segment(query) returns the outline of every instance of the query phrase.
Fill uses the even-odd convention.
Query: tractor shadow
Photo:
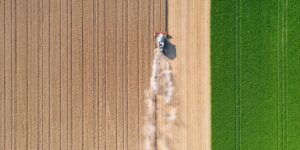
[[[165,44],[165,48],[163,52],[165,56],[171,60],[174,60],[175,59],[177,54],[176,53],[176,46],[173,44],[168,40],[166,40]]]

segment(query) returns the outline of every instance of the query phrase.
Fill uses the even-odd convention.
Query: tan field
[[[174,92],[173,103],[177,111],[177,118],[168,143],[169,149],[180,150],[210,150],[210,144],[210,10],[210,0],[192,0],[180,1],[150,0],[146,1],[138,0],[24,0],[1,0],[0,8],[0,70],[0,150],[32,150],[36,149],[51,150],[61,149],[66,150],[88,149],[127,150],[143,149],[143,131],[145,110],[144,99],[144,92],[149,86],[152,59],[155,46],[153,33],[157,31],[168,31],[171,37],[170,42],[176,46],[176,57],[171,61],[174,77]],[[161,103],[157,103],[159,108],[164,109]],[[163,122],[157,124],[163,126]]]
[[[173,132],[174,132],[173,148],[177,150],[210,150],[210,23],[210,0],[189,0],[187,1],[169,1],[168,26],[169,31],[172,37],[171,41],[177,46],[177,58],[173,61],[175,89],[175,100],[178,105],[178,119],[180,123]]]

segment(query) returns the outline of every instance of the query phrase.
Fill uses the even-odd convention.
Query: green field
[[[288,150],[300,150],[300,0],[211,0],[211,37],[212,97],[212,150],[232,150],[236,149],[249,150],[275,150],[279,149]]]

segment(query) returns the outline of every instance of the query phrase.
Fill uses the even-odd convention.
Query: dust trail
[[[169,150],[170,148],[169,142],[172,137],[172,127],[174,126],[176,118],[176,110],[174,106],[172,105],[173,89],[173,75],[170,63],[168,58],[164,56],[161,61],[161,69],[160,76],[162,91],[163,92],[161,98],[162,96],[163,104],[163,110],[156,111],[158,112],[158,117],[160,118],[161,122],[160,126],[158,127],[159,135],[160,135],[157,140],[158,148],[160,150]]]
[[[164,77],[165,83],[164,83],[165,88],[164,91],[165,89],[164,96],[164,100],[166,103],[170,103],[172,99],[173,93],[173,84],[172,79],[173,77],[172,72],[170,67],[170,63],[166,61],[168,61],[167,59],[165,62],[165,67],[163,71],[162,70],[162,74]]]
[[[158,75],[160,71],[160,62],[162,54],[161,53],[158,49],[157,51],[156,49],[153,61],[151,77],[150,78],[150,87],[148,91],[145,91],[145,102],[147,107],[147,111],[145,117],[145,123],[144,134],[145,138],[144,143],[144,149],[147,150],[153,150],[155,146],[156,130],[156,123],[155,116],[156,111],[155,98],[159,89],[158,76]]]
[[[171,129],[176,119],[176,110],[171,104],[173,93],[173,76],[172,72],[168,58],[164,56],[164,55],[160,49],[156,49],[153,60],[151,77],[150,78],[150,88],[145,91],[145,103],[147,108],[145,116],[144,133],[144,150],[150,150],[159,149],[168,150],[169,148],[168,142],[171,137]],[[164,111],[160,110],[156,107],[156,98],[159,96],[163,98],[163,104],[165,109]],[[161,126],[158,126],[158,120],[162,120]]]

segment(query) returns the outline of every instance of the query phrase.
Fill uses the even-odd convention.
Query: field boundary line
[[[241,0],[236,0],[236,84],[236,107],[235,105],[236,109],[236,142],[235,140],[236,145],[236,149],[240,149],[241,147],[241,49],[240,45],[241,41],[241,30],[240,32],[241,24]]]
[[[286,90],[287,68],[287,27],[288,29],[287,22],[287,10],[288,0],[284,0],[284,31],[284,42],[283,40],[284,45],[284,49],[283,50],[285,59],[284,57],[284,86],[283,84],[284,88],[283,90],[284,96],[284,112],[284,116],[285,130],[284,134],[285,138],[286,149],[288,149],[288,138],[287,133],[288,135],[287,116],[287,100],[286,102],[287,94]]]
[[[283,148],[283,141],[284,137],[283,132],[283,86],[282,88],[283,78],[282,74],[283,70],[283,66],[282,61],[283,61],[282,56],[283,40],[282,33],[283,29],[282,22],[282,11],[283,13],[282,4],[283,0],[279,0],[277,1],[278,5],[277,10],[278,8],[278,39],[277,66],[278,73],[277,74],[277,149]]]

